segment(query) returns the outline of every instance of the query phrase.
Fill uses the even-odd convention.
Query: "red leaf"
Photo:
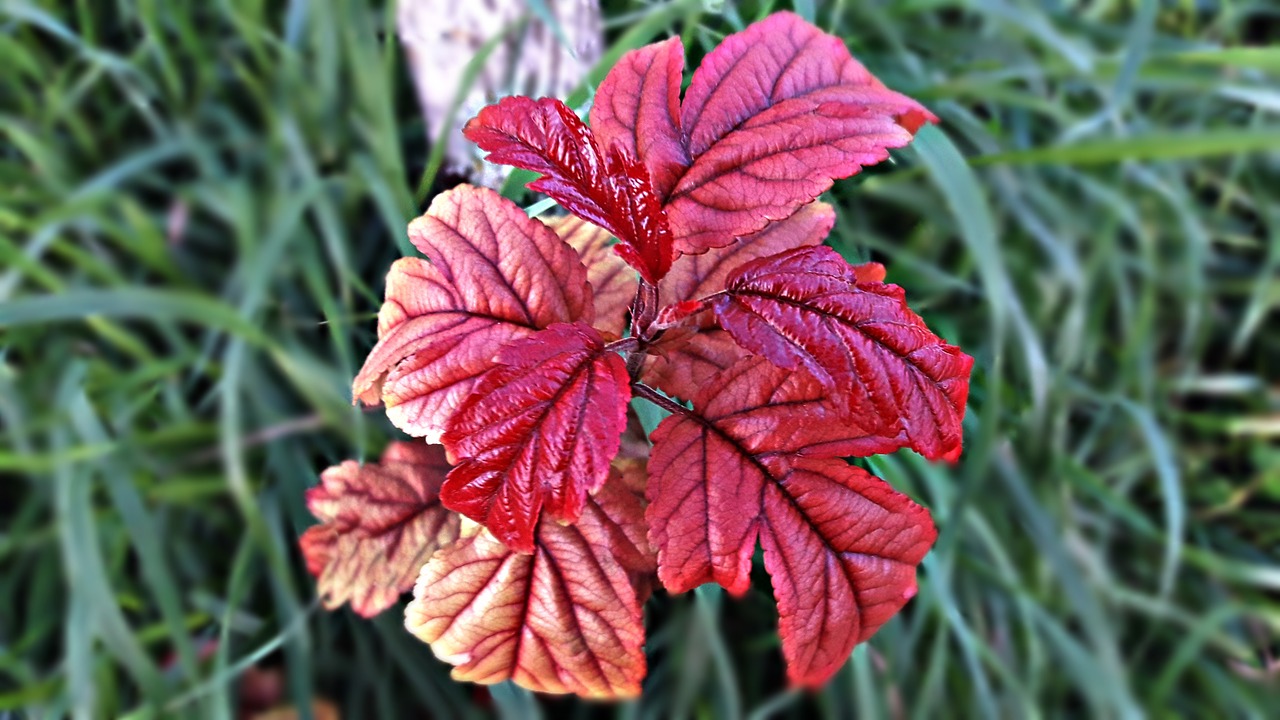
[[[595,328],[615,337],[620,337],[626,326],[626,313],[636,293],[638,283],[635,274],[617,254],[611,251],[614,238],[605,230],[576,216],[568,215],[547,220],[547,224],[564,240],[577,251],[587,271],[588,280],[593,290],[595,305]]]
[[[659,555],[659,578],[670,592],[683,592],[706,582],[717,582],[736,595],[749,589],[751,559],[758,536],[779,605],[780,633],[792,683],[819,686],[842,664],[856,644],[867,639],[915,594],[915,568],[937,537],[928,512],[881,481],[831,455],[844,450],[864,430],[845,427],[843,440],[836,411],[824,405],[816,382],[800,373],[786,373],[757,358],[741,362],[701,392],[693,404],[701,416],[673,414],[654,431],[648,490],[650,538]]]
[[[920,125],[937,119],[912,99],[887,89],[850,55],[844,43],[791,13],[777,13],[727,38],[705,58],[693,77],[682,104],[681,123],[693,161],[665,201],[678,252],[695,254],[763,228],[768,221],[785,217],[829,188],[834,179],[849,176],[888,157],[888,149],[906,145]]]
[[[631,583],[627,567],[615,554],[618,535],[629,537],[643,535],[640,507],[635,495],[610,483],[585,505],[580,521],[568,527],[544,518],[539,526],[532,554],[517,554],[483,531],[436,555],[423,569],[406,612],[406,629],[430,645],[438,658],[455,666],[453,678],[490,685],[510,679],[524,688],[546,693],[572,693],[593,698],[617,698],[638,696],[645,671],[641,601]]]
[[[488,161],[516,166],[544,175],[528,185],[531,189],[547,194],[573,213],[610,231],[620,241],[615,251],[650,283],[656,283],[669,269],[673,257],[672,240],[667,220],[643,163],[616,144],[602,154],[589,128],[561,101],[545,97],[537,101],[522,97],[509,97],[484,109],[464,127],[464,135],[489,153]]]
[[[698,299],[723,290],[730,272],[746,262],[799,247],[821,244],[835,223],[835,212],[832,206],[823,202],[812,202],[785,219],[772,222],[763,229],[722,248],[715,249],[700,255],[681,256],[673,265],[672,269],[659,285],[660,298],[665,304]]]
[[[528,218],[520,208],[490,190],[463,185],[436,197],[426,214],[409,225],[410,238],[430,260],[403,258],[393,265],[387,280],[386,302],[379,313],[379,339],[353,384],[354,397],[368,404],[386,403],[388,417],[403,431],[437,442],[448,417],[469,392],[479,377],[492,366],[494,355],[502,345],[557,322],[592,321],[594,311],[586,272],[575,252],[542,223]]]
[[[822,202],[813,202],[786,219],[772,222],[764,229],[725,247],[712,250],[702,255],[680,256],[659,285],[659,296],[664,303],[676,303],[698,299],[723,290],[729,272],[745,262],[797,247],[820,244],[835,223],[834,207]],[[641,380],[676,397],[689,399],[719,372],[749,355],[707,316],[696,334],[675,330],[667,332],[654,347],[655,355],[648,359]]]
[[[761,497],[767,478],[751,455],[739,449],[733,439],[714,431],[714,427],[677,414],[664,419],[650,436],[654,446],[648,466],[649,480],[647,493],[650,542],[658,552],[658,573],[663,586],[672,593],[685,592],[707,582],[717,582],[737,596],[749,590],[751,559],[757,536]]]
[[[807,372],[786,370],[773,365],[766,358],[754,357],[739,362],[702,386],[694,401],[700,415],[737,439],[749,451],[756,454],[795,454],[814,457],[860,457],[893,452],[905,446],[907,440],[901,435],[884,435],[882,425],[865,407],[850,416],[833,403],[827,390]]]
[[[766,485],[760,533],[765,562],[778,604],[779,630],[789,678],[794,685],[820,687],[843,665],[856,645],[867,640],[917,593],[916,568],[937,538],[929,512],[866,471],[835,458],[799,459],[788,465],[778,458],[764,461],[773,481]]]
[[[333,609],[348,601],[355,612],[369,618],[394,604],[413,584],[421,567],[435,551],[457,539],[460,517],[443,508],[437,494],[449,468],[442,447],[416,443],[393,443],[384,454],[381,463],[361,466],[353,460],[328,469],[321,476],[321,484],[307,491],[307,507],[323,523],[307,530],[299,540],[310,572],[318,578],[318,589],[327,609]]]
[[[590,115],[590,124],[601,146],[606,148],[616,143],[646,164],[658,198],[665,199],[691,160],[680,129],[680,88],[684,65],[683,48],[680,38],[675,37],[665,41],[645,46],[624,54],[597,89]]]
[[[956,459],[961,449],[963,417],[972,358],[935,336],[906,304],[902,288],[873,280],[883,276],[883,268],[853,269],[829,247],[812,247],[790,251],[747,263],[730,275],[726,292],[710,300],[718,322],[743,347],[785,368],[805,368],[821,381],[851,413],[871,413],[885,424],[879,434],[892,435],[904,430],[909,446],[929,458]]]
[[[556,520],[576,522],[589,495],[607,480],[611,460],[618,454],[630,393],[630,380],[622,358],[606,349],[598,332],[584,324],[559,324],[504,347],[498,359],[500,364],[486,375],[452,418],[442,440],[456,463],[441,492],[446,506],[484,524],[498,539],[519,553],[533,552],[534,530],[544,509]]]

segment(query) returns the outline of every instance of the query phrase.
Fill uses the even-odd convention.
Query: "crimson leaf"
[[[547,194],[568,210],[610,231],[620,241],[615,250],[650,283],[656,283],[669,270],[673,257],[672,242],[667,220],[644,165],[617,145],[602,153],[588,127],[561,101],[549,98],[537,100],[511,96],[483,110],[464,127],[465,136],[490,153],[488,161],[515,166],[543,174],[528,187]]]
[[[762,544],[779,609],[781,637],[790,679],[797,685],[818,686],[842,665],[855,645],[866,640],[916,593],[915,569],[937,536],[927,511],[870,474],[833,456],[866,432],[862,427],[841,428],[834,408],[824,408],[814,382],[800,373],[786,373],[755,357],[731,368],[694,399],[695,413],[673,413],[654,430],[648,489],[650,538],[659,555],[659,578],[670,592],[683,592],[706,582],[716,582],[738,595],[750,587],[750,567],[757,536]],[[891,448],[893,441],[871,435],[863,449]],[[814,443],[806,428],[828,433],[830,442]]]
[[[605,482],[625,428],[630,379],[622,358],[606,349],[599,332],[582,324],[558,324],[502,348],[496,367],[486,374],[451,419],[442,441],[456,462],[440,493],[446,506],[485,525],[498,539],[519,553],[534,552],[534,531],[544,510],[558,521],[576,522],[589,495]]]
[[[901,287],[882,283],[883,269],[876,264],[853,269],[830,247],[800,248],[747,263],[730,275],[726,291],[709,299],[719,324],[743,347],[785,368],[805,368],[826,385],[850,413],[868,413],[883,420],[882,434],[905,433],[911,447],[929,458],[955,459],[961,451],[962,429],[972,358],[938,338],[907,305]]]

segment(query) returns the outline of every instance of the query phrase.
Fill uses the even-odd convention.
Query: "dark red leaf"
[[[601,147],[607,148],[616,143],[647,166],[657,198],[664,199],[691,161],[680,127],[680,89],[684,65],[683,46],[678,36],[662,42],[645,46],[624,54],[597,89],[590,115],[590,124]]]
[[[581,323],[556,325],[504,347],[498,358],[499,365],[484,376],[450,421],[442,440],[456,464],[441,491],[445,506],[484,524],[497,538],[517,552],[532,553],[535,527],[544,510],[555,520],[576,522],[589,494],[599,489],[609,475],[610,463],[618,453],[630,394],[629,376],[622,358],[606,349],[599,332]]]
[[[673,257],[672,240],[667,220],[643,163],[618,144],[601,153],[589,128],[561,101],[549,98],[537,100],[521,97],[509,97],[484,109],[464,127],[464,135],[489,153],[489,161],[523,168],[544,175],[529,185],[531,189],[547,194],[571,212],[610,231],[620,241],[615,250],[650,283],[656,283],[669,269]]]
[[[833,457],[894,451],[903,445],[900,439],[878,435],[878,428],[861,426],[830,403],[823,387],[804,371],[792,372],[775,367],[763,358],[746,358],[702,384],[692,403],[701,420],[668,418],[650,435],[655,447],[649,460],[648,509],[652,544],[664,553],[659,572],[664,585],[673,592],[682,592],[705,582],[718,582],[736,594],[747,590],[751,551],[754,546],[754,519],[759,501],[764,476],[756,466],[760,457],[778,455]]]
[[[675,414],[664,420],[654,432],[648,484],[650,540],[658,552],[659,579],[670,592],[683,592],[706,582],[716,582],[737,595],[749,589],[751,558],[759,537],[778,603],[783,650],[793,684],[819,686],[845,661],[855,644],[866,640],[916,593],[915,568],[937,537],[928,512],[878,479],[832,456],[866,439],[864,429],[840,425],[839,414],[821,399],[821,388],[802,372],[786,373],[756,358],[743,361],[714,381],[694,401],[696,415]],[[893,445],[892,440],[870,438],[876,449]]]
[[[388,418],[405,432],[437,442],[448,417],[470,391],[478,378],[492,366],[494,357],[502,345],[557,322],[593,321],[593,305],[587,273],[575,252],[542,223],[528,218],[520,208],[490,190],[463,185],[436,197],[426,214],[410,223],[409,236],[431,262],[409,257],[396,261],[387,277],[386,300],[379,314],[379,339],[353,384],[354,397],[368,404],[386,403]]]
[[[482,530],[436,556],[423,568],[405,617],[408,630],[429,644],[438,658],[455,666],[453,678],[491,685],[509,679],[525,688],[546,693],[571,693],[600,699],[638,696],[645,669],[641,600],[631,582],[630,563],[648,552],[621,547],[644,535],[641,506],[635,494],[611,481],[594,498],[588,499],[578,523],[566,527],[544,517],[539,526],[532,554],[517,554]]]
[[[626,326],[626,313],[635,295],[638,284],[635,272],[612,249],[615,240],[606,230],[575,216],[569,215],[547,220],[547,224],[563,239],[577,251],[587,271],[595,302],[595,318],[594,327],[614,337],[620,337]]]
[[[351,460],[326,470],[321,476],[321,484],[307,491],[307,507],[322,523],[306,531],[300,541],[309,571],[317,577],[318,589],[326,608],[332,609],[349,602],[355,612],[368,618],[391,606],[412,586],[421,567],[435,551],[452,543],[458,536],[460,516],[445,510],[438,497],[439,489],[449,469],[442,447],[418,443],[392,443],[379,463],[362,466]]]
[[[920,125],[937,119],[912,99],[889,90],[851,56],[842,41],[788,12],[772,15],[727,38],[705,58],[693,77],[682,104],[681,123],[693,161],[665,201],[678,252],[696,254],[762,228],[769,220],[784,218],[829,188],[835,178],[847,177],[888,157],[888,149],[906,145]]]
[[[883,268],[853,269],[828,246],[797,249],[747,263],[730,275],[726,291],[710,300],[718,322],[743,347],[785,368],[805,368],[821,381],[850,413],[870,414],[883,422],[880,434],[892,436],[904,431],[910,447],[931,459],[955,459],[961,451],[962,429],[972,358],[938,338],[907,305],[901,288],[876,281],[883,276]]]
[[[820,244],[835,222],[834,207],[822,202],[812,202],[788,218],[771,223],[764,229],[725,247],[715,249],[703,254],[680,256],[659,285],[659,296],[663,303],[689,302],[723,290],[729,273],[743,263],[792,248]],[[722,330],[716,327],[712,318],[705,315],[696,334],[681,330],[670,330],[660,338],[646,364],[642,380],[678,398],[689,399],[718,373],[748,355]]]
[[[760,231],[742,238],[732,244],[698,255],[681,256],[673,265],[672,269],[659,285],[659,294],[662,303],[674,303],[701,298],[723,290],[730,272],[749,261],[772,255],[795,248],[821,244],[835,223],[835,212],[832,206],[823,202],[812,202],[785,219],[772,222]]]

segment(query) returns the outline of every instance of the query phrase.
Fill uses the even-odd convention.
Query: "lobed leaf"
[[[914,100],[889,90],[852,57],[842,42],[790,12],[776,13],[729,37],[707,56],[695,72],[677,115],[679,71],[683,66],[683,48],[676,39],[633,51],[624,56],[598,89],[591,118],[602,145],[623,147],[644,161],[665,209],[677,253],[693,254],[726,245],[765,226],[770,221],[785,218],[829,188],[834,179],[846,177],[887,158],[889,149],[906,145],[921,125],[937,119]]]
[[[540,522],[531,554],[515,553],[484,530],[462,540],[424,565],[406,614],[406,629],[430,645],[439,659],[454,665],[453,678],[491,685],[508,679],[528,689],[550,693],[572,693],[591,698],[620,698],[638,696],[645,671],[641,601],[633,584],[627,563],[649,554],[647,549],[620,547],[619,538],[643,538],[642,507],[638,497],[619,482],[608,483],[594,498],[588,499],[576,525],[561,525],[546,517]]]
[[[811,458],[786,462],[779,458],[764,461],[773,482],[766,484],[760,538],[779,613],[779,632],[789,680],[797,686],[820,687],[845,663],[854,647],[869,638],[917,593],[916,568],[937,538],[929,512],[864,470],[834,458]]]
[[[665,199],[692,160],[680,129],[680,91],[684,65],[684,50],[679,36],[668,40],[638,48],[623,55],[598,87],[589,117],[591,127],[602,148],[617,144],[646,165],[658,198]]]
[[[626,314],[635,295],[638,283],[635,274],[617,253],[611,252],[613,238],[606,230],[575,216],[569,215],[546,220],[547,224],[566,242],[576,250],[587,271],[587,277],[593,291],[595,310],[594,326],[603,333],[619,338],[626,327]]]
[[[307,491],[307,507],[321,522],[304,533],[299,541],[309,570],[318,579],[318,590],[327,610],[347,603],[361,616],[371,617],[394,604],[413,584],[421,567],[435,551],[452,543],[459,535],[459,516],[446,510],[439,500],[439,489],[449,469],[442,447],[416,442],[399,442],[390,444],[379,463],[362,465],[350,460],[322,472],[321,484]]]
[[[367,404],[385,403],[389,419],[404,432],[438,442],[447,419],[491,366],[498,348],[557,322],[592,322],[594,313],[587,272],[574,251],[541,222],[528,218],[520,208],[490,190],[463,185],[436,197],[426,214],[410,223],[409,234],[414,244],[431,262],[407,257],[394,263],[387,279],[386,300],[379,314],[379,340],[352,384],[355,398]]]
[[[555,520],[574,523],[579,517],[589,494],[603,486],[619,448],[630,397],[630,379],[621,356],[607,350],[599,333],[583,323],[555,325],[504,347],[498,358],[498,365],[486,374],[451,419],[442,440],[456,463],[442,489],[444,505],[485,525],[502,542],[520,553],[534,552],[534,531],[544,510]]]
[[[673,258],[672,241],[667,219],[653,188],[645,165],[617,144],[602,153],[589,129],[563,102],[550,98],[507,97],[483,110],[464,127],[464,135],[489,153],[489,162],[511,165],[542,174],[529,188],[549,195],[569,211],[611,232],[619,241],[615,251],[650,283],[655,283],[668,271]]]
[[[670,592],[683,592],[710,581],[739,596],[750,587],[751,559],[757,539],[762,543],[779,610],[780,635],[792,683],[817,687],[843,664],[855,645],[869,638],[916,593],[915,569],[937,536],[927,511],[877,478],[833,456],[855,448],[880,451],[898,443],[859,426],[841,425],[839,412],[824,401],[821,387],[803,372],[785,372],[758,357],[736,364],[695,397],[696,414],[675,414],[663,420],[654,433],[647,494],[651,544],[658,550],[658,577]]]
[[[905,434],[910,447],[931,459],[956,459],[961,451],[962,425],[973,358],[935,336],[907,305],[901,287],[882,283],[884,269],[875,263],[852,269],[832,248],[811,246],[745,263],[729,277],[726,291],[708,300],[720,325],[742,346],[784,368],[803,368],[822,381],[849,413],[881,419],[881,435]]]

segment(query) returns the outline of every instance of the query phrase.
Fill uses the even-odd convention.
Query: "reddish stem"
[[[609,343],[605,345],[604,350],[624,354],[631,353],[639,348],[641,343],[639,339],[635,337],[627,337]]]
[[[631,335],[645,341],[651,339],[649,328],[658,312],[658,292],[657,287],[641,278],[632,307]]]
[[[677,414],[695,418],[697,417],[692,411],[651,387],[639,382],[633,382],[631,386],[635,396],[643,397],[650,402],[673,414]]]

